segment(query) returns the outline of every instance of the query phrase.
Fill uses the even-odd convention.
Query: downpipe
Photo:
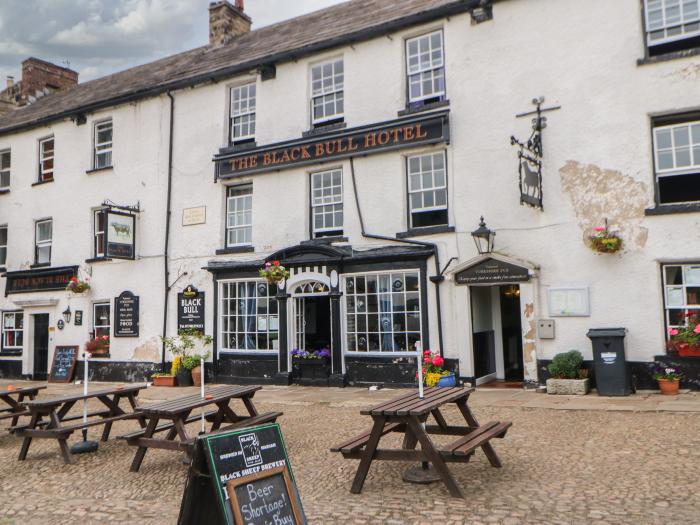
[[[163,259],[164,263],[164,290],[163,319],[162,336],[164,339],[167,335],[169,292],[171,287],[169,283],[170,276],[169,267],[169,253],[170,225],[172,202],[172,184],[173,162],[174,111],[175,105],[174,98],[170,90],[165,93],[170,100],[169,125],[168,168],[167,181],[166,211],[165,224],[164,255]],[[166,351],[165,342],[162,340],[161,357],[161,371],[166,373]]]

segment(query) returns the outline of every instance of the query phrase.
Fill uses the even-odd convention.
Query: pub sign
[[[197,330],[204,333],[205,327],[205,292],[199,290],[192,285],[188,285],[177,297],[178,305],[177,311],[178,327],[178,332],[182,330]]]
[[[488,258],[480,262],[455,274],[455,280],[457,284],[466,284],[470,285],[483,284],[495,284],[513,282],[524,282],[530,279],[529,269],[492,258]]]
[[[139,337],[139,297],[128,291],[123,291],[115,300],[115,324],[114,337]]]
[[[64,290],[72,277],[77,276],[78,266],[63,267],[10,272],[6,272],[6,280],[5,295],[16,293],[26,293],[40,291]]]
[[[135,255],[135,216],[131,214],[123,213],[110,210],[107,213],[106,236],[106,258],[130,259],[134,259]]]

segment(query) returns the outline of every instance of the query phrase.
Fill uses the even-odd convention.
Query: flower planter
[[[151,379],[153,379],[153,386],[172,387],[176,386],[176,376],[155,376]]]
[[[455,387],[456,385],[456,377],[454,373],[450,373],[450,374],[442,376],[439,380],[437,384],[437,387]]]
[[[675,380],[667,379],[657,379],[658,384],[662,395],[678,395],[680,380],[676,379]]]
[[[201,366],[200,366],[193,368],[191,371],[191,376],[194,386],[199,387],[201,386]]]
[[[292,360],[295,382],[301,385],[310,386],[328,386],[330,374],[330,360],[327,358],[314,358],[308,359],[294,357]]]
[[[184,367],[180,366],[176,372],[178,386],[184,387],[193,386],[192,374],[190,370],[184,368]]]
[[[546,382],[547,393],[557,395],[586,395],[590,390],[590,378],[580,379],[559,379],[549,378]]]
[[[700,345],[696,344],[690,345],[692,344],[682,343],[677,345],[678,355],[682,357],[700,357]]]

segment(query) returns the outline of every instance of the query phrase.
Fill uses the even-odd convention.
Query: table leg
[[[131,465],[130,470],[132,472],[138,472],[147,450],[147,446],[139,446]],[[154,416],[149,419],[143,438],[152,438],[154,431],[157,426],[159,419],[158,417]]]
[[[442,457],[435,447],[432,441],[420,424],[418,418],[408,416],[407,421],[409,427],[420,442],[422,451],[426,457],[433,465],[447,487],[450,494],[454,497],[465,498],[463,491],[457,484]]]
[[[470,427],[477,428],[479,427],[479,423],[467,404],[467,398],[460,400],[456,403],[464,418]],[[501,461],[490,443],[491,442],[485,442],[481,447],[492,467],[498,468],[502,467]]]
[[[131,393],[126,396],[128,400],[133,412],[138,414],[139,410],[138,404],[136,402],[136,396],[139,392]],[[146,427],[146,417],[141,414],[136,417],[142,429]]]
[[[18,412],[22,411],[21,403],[25,398],[25,393],[20,393],[18,398],[17,405],[16,407],[13,407],[13,411]],[[11,425],[9,426],[13,427],[18,424],[19,418],[21,416],[14,416],[11,420]],[[34,396],[30,395],[30,400],[32,400]]]
[[[448,429],[448,425],[446,421],[440,411],[438,407],[431,412],[431,413],[436,421],[441,430],[445,431]]]
[[[63,436],[58,438],[57,439],[61,452],[63,459],[65,464],[72,464],[72,456],[69,448],[67,444],[67,436]],[[60,428],[60,422],[56,413],[53,409],[49,415],[50,422],[47,428]]]
[[[358,467],[351,489],[351,493],[356,494],[360,493],[367,475],[380,439],[382,435],[382,431],[386,421],[385,417],[380,416],[375,419],[369,440],[362,454],[362,458]]]
[[[252,401],[251,396],[246,396],[242,398],[242,400],[251,417],[257,416],[259,414],[258,413]]]
[[[230,408],[228,399],[215,404],[220,408],[216,415],[211,430],[212,432],[218,430],[223,422],[226,421],[232,423],[236,423],[244,419],[240,417]]]
[[[25,460],[30,445],[32,440],[31,436],[24,436],[22,444],[18,459],[19,461]],[[25,428],[30,429],[34,429],[37,427],[37,423],[40,419],[40,415],[36,412],[34,412],[31,417],[30,424]]]
[[[120,396],[116,393],[111,401],[107,396],[99,396],[98,399],[109,408],[109,412],[106,417],[111,417],[126,414],[119,406]],[[106,442],[109,437],[113,423],[111,421],[106,423],[105,423],[101,437],[101,441]]]
[[[184,419],[178,419],[180,418],[174,420],[174,425],[181,442],[185,443],[189,441],[190,439],[187,433],[185,428]],[[185,452],[187,456],[191,461],[192,458],[192,453],[193,451],[191,447],[188,447]]]

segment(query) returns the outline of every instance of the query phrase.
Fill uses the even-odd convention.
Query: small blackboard
[[[114,337],[139,337],[139,297],[128,291],[123,291],[115,300],[115,324]]]
[[[69,383],[72,380],[77,360],[79,350],[79,346],[57,346],[54,352],[51,370],[49,377],[49,382]]]
[[[177,313],[178,331],[187,329],[200,331],[204,334],[205,326],[205,292],[200,291],[192,285],[188,285],[182,292],[177,294]]]
[[[205,523],[228,525],[239,525],[273,523],[283,523],[298,525],[307,524],[279,425],[272,424],[251,428],[220,432],[199,437],[196,441],[194,454],[183,497],[178,524]]]

